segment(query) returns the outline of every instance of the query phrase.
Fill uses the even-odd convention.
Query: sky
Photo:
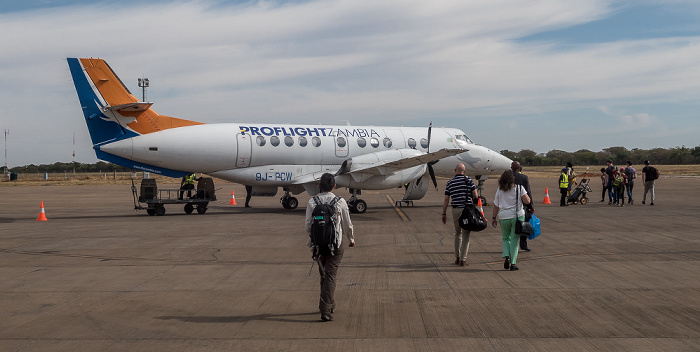
[[[97,162],[66,62],[67,57],[103,57],[137,98],[142,96],[136,79],[147,76],[151,82],[146,96],[158,113],[207,123],[242,122],[355,125],[426,126],[461,128],[474,141],[497,151],[529,149],[541,154],[554,149],[573,152],[583,149],[596,151],[615,146],[644,149],[700,146],[700,2],[693,0],[450,0],[431,1],[385,0],[234,1],[210,0],[179,1],[107,0],[25,0],[0,2],[0,128],[5,134],[8,167],[76,161],[86,163]]]

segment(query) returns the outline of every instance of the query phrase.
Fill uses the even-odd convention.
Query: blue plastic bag
[[[539,236],[541,232],[541,222],[539,218],[534,214],[532,214],[530,219],[529,221],[535,231],[531,234],[528,234],[527,237],[528,240],[531,240]]]

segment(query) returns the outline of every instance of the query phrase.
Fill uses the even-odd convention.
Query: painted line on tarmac
[[[397,207],[395,202],[391,196],[389,195],[385,195],[389,203],[397,214],[401,219],[404,222],[412,221],[411,220],[404,212]]]
[[[535,260],[551,258],[568,256],[571,254],[565,253],[563,254],[557,254],[551,255],[541,256],[530,258],[522,258],[518,257],[517,260],[518,262],[523,261],[531,261]],[[504,263],[502,261],[498,261],[496,262],[489,262],[483,264],[490,265],[502,263]]]

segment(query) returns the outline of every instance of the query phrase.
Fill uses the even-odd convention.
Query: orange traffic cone
[[[40,207],[41,207],[40,211],[36,220],[37,221],[47,221],[44,208],[43,201],[41,201]]]
[[[231,199],[229,205],[237,205],[236,201],[235,200],[234,192],[232,189],[231,195]]]
[[[549,194],[548,193],[548,189],[546,186],[545,191],[545,196],[543,201],[542,204],[552,204],[550,200]]]
[[[481,198],[478,198],[477,209],[481,212],[482,216],[486,219],[486,218],[483,211]]]

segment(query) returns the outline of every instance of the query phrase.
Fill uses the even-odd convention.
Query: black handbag
[[[477,208],[474,204],[467,204],[463,210],[458,221],[461,228],[468,231],[481,231],[487,228],[488,224],[487,221],[483,215]]]
[[[520,186],[516,184],[516,217],[515,230],[515,234],[526,235],[530,235],[534,233],[534,229],[531,223],[527,221],[522,221],[518,219],[517,214],[517,209],[520,202],[519,192]]]

